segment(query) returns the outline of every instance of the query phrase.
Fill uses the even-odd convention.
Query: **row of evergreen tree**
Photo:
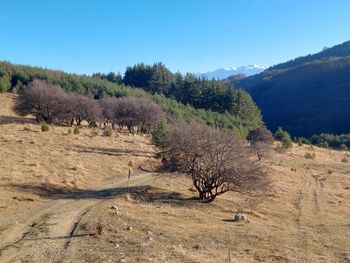
[[[96,77],[119,84],[123,84],[144,89],[144,90],[153,94],[163,94],[167,97],[172,98],[179,102],[190,105],[198,109],[203,109],[221,113],[227,112],[232,115],[239,116],[245,119],[253,118],[253,121],[258,122],[261,120],[260,111],[251,98],[244,90],[232,88],[230,85],[214,79],[209,80],[204,77],[197,77],[190,73],[184,75],[178,72],[173,74],[164,64],[158,63],[151,65],[140,63],[126,69],[124,76],[111,72],[107,74],[97,73],[92,76]]]

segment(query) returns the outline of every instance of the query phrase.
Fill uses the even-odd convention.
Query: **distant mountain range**
[[[202,73],[196,73],[195,75],[199,77],[204,75],[205,76],[209,79],[215,79],[222,80],[227,78],[230,76],[235,75],[239,75],[243,74],[246,76],[251,76],[260,73],[266,69],[266,67],[261,66],[257,65],[253,64],[255,65],[242,66],[238,67],[227,67],[218,69],[213,71]]]
[[[242,87],[248,91],[262,111],[264,120],[270,130],[275,131],[279,125],[295,136],[310,136],[314,134],[326,133],[341,134],[350,132],[350,41],[341,44],[324,50],[318,53],[297,58],[293,60],[271,67],[259,74],[245,78],[229,78],[225,81],[231,83],[236,87]]]

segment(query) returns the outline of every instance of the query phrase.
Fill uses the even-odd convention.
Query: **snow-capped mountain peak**
[[[258,74],[265,70],[268,67],[260,66],[255,64],[251,64],[251,65],[237,67],[233,67],[233,66],[221,68],[216,70],[203,73],[198,73],[195,75],[199,76],[205,75],[208,79],[212,79],[212,78],[221,80],[226,78],[232,75],[243,74],[247,76]]]

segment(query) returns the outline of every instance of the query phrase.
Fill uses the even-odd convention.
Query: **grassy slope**
[[[316,160],[304,159],[305,152],[312,151],[308,146],[296,147],[284,154],[276,154],[269,163],[271,175],[274,179],[275,195],[264,199],[250,198],[234,194],[226,194],[220,197],[212,204],[201,204],[191,198],[195,196],[189,179],[162,174],[149,181],[146,186],[132,187],[130,194],[120,193],[98,201],[82,218],[75,233],[77,237],[72,239],[65,253],[65,262],[117,262],[123,258],[128,262],[230,262],[265,262],[349,262],[350,258],[350,204],[350,163],[340,162],[346,153],[315,148]],[[16,116],[10,109],[14,99],[8,94],[0,94],[0,238],[0,252],[12,228],[27,224],[27,218],[60,201],[62,189],[68,192],[93,188],[125,176],[128,170],[127,164],[130,159],[136,164],[152,166],[154,150],[148,138],[117,133],[112,138],[100,136],[91,139],[89,128],[82,129],[81,135],[66,135],[67,128],[54,126],[48,133],[40,133],[40,127],[29,119]],[[95,231],[88,227],[101,216],[105,226],[102,236],[85,236]],[[235,223],[230,221],[233,211],[247,211],[249,219],[248,223]],[[119,209],[119,215],[109,208],[116,204]],[[136,168],[134,174],[144,173]],[[46,259],[53,255],[46,253]],[[31,262],[29,254],[26,262]],[[295,173],[290,168],[297,168]],[[18,248],[25,248],[25,243]],[[23,131],[25,127],[31,131]],[[133,230],[127,230],[130,225]],[[35,242],[49,242],[45,240]]]

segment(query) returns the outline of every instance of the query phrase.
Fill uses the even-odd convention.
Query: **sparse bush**
[[[347,157],[344,157],[340,160],[344,163],[348,163],[349,162]]]
[[[330,169],[326,172],[331,175],[332,173],[333,175],[333,170]]]
[[[292,167],[291,170],[292,172],[296,172],[298,170],[296,168]]]
[[[76,135],[80,134],[80,130],[79,127],[75,127],[74,130],[74,134]]]
[[[234,191],[242,193],[246,193],[259,192],[268,189],[269,182],[267,175],[261,162],[256,158],[252,158],[254,154],[251,150],[232,130],[225,131],[202,126],[196,123],[187,124],[179,123],[172,126],[171,130],[167,155],[173,168],[189,175],[192,179],[193,183],[199,194],[199,200],[206,202],[212,202],[217,196],[229,191]]]
[[[314,153],[306,152],[304,156],[306,160],[307,159],[315,159],[316,157],[315,153],[313,152]]]
[[[98,134],[99,134],[97,130],[93,129],[91,132],[91,136],[94,137],[98,136]]]
[[[68,129],[67,134],[67,135],[71,135],[72,134],[72,130],[70,129]]]
[[[348,151],[348,147],[344,144],[342,144],[339,146],[339,150],[346,151]]]
[[[45,123],[43,125],[42,123],[41,130],[42,132],[46,132],[49,131],[49,125]]]
[[[112,129],[108,128],[107,128],[103,131],[103,135],[107,137],[111,137],[113,134],[113,133]]]
[[[328,149],[330,148],[328,142],[321,142],[316,145],[319,147],[320,147]]]

